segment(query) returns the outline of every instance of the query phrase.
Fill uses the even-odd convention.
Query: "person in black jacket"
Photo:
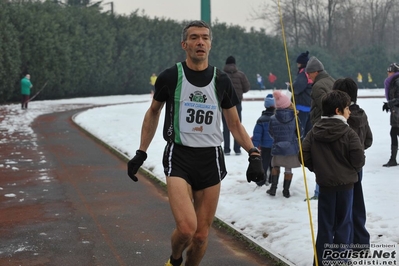
[[[313,81],[310,79],[305,71],[305,69],[309,60],[309,53],[307,50],[305,53],[301,53],[297,58],[296,63],[297,61],[298,72],[296,77],[293,83],[293,93],[295,97],[295,102],[298,113],[298,118],[300,121],[303,128],[303,136],[307,136],[306,135],[312,127],[310,116],[311,104],[311,97],[312,87]],[[290,87],[290,88],[292,92],[292,88]]]
[[[364,149],[359,137],[354,130],[348,126],[347,121],[350,115],[349,106],[351,102],[349,95],[343,91],[334,90],[325,94],[322,99],[322,114],[321,118],[313,127],[304,139],[302,145],[304,164],[309,170],[315,173],[316,177],[316,181],[320,188],[318,202],[318,214],[316,246],[318,265],[333,265],[335,261],[346,262],[341,256],[335,257],[328,256],[323,251],[340,252],[347,252],[351,244],[353,225],[352,214],[354,183],[358,182],[358,173],[364,165],[365,161]]]
[[[399,66],[397,63],[393,63],[387,68],[388,76],[384,81],[385,89],[385,94],[387,102],[384,102],[383,108],[386,112],[390,111],[390,122],[391,128],[390,132],[391,140],[391,156],[388,162],[382,166],[387,167],[396,166],[398,165],[396,159],[398,148],[399,124]]]
[[[240,121],[242,121],[242,114],[241,116],[242,108],[242,104],[243,94],[249,91],[250,87],[249,81],[244,73],[237,68],[236,64],[236,60],[233,56],[229,56],[226,60],[226,63],[224,67],[223,71],[226,72],[229,77],[230,78],[237,96],[239,100],[239,102],[236,107]],[[230,155],[231,150],[230,147],[230,132],[225,119],[223,115],[222,119],[223,125],[224,150],[225,155]],[[234,151],[236,155],[240,155],[241,151],[239,143],[234,139]]]
[[[347,121],[349,125],[358,135],[365,150],[371,146],[373,141],[373,136],[369,125],[367,116],[364,110],[356,103],[357,101],[358,88],[356,83],[352,78],[337,79],[333,86],[333,90],[339,90],[348,93],[351,99],[351,104],[349,108],[351,114]],[[365,226],[366,222],[366,211],[362,187],[362,182],[363,172],[361,169],[358,175],[358,182],[354,183],[352,217],[353,215],[353,231],[352,236],[353,250],[359,251],[362,250],[369,249],[370,243],[370,236]]]

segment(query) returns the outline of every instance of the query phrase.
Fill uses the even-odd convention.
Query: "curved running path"
[[[174,225],[164,189],[146,177],[140,176],[137,183],[131,181],[126,174],[126,163],[79,129],[70,119],[77,110],[40,116],[31,124],[37,139],[30,139],[29,134],[16,132],[9,136],[9,140],[1,145],[0,160],[10,160],[15,162],[15,167],[0,167],[0,186],[2,195],[0,199],[0,266],[16,265],[99,266],[128,265],[163,266],[170,254],[170,237]],[[212,227],[208,249],[201,265],[236,266],[273,265],[272,260],[257,254],[241,241],[219,229]]]

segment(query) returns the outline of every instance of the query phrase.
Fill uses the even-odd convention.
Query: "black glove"
[[[388,112],[390,109],[389,104],[386,102],[384,102],[382,109],[384,111]]]
[[[127,164],[127,171],[128,175],[133,181],[137,182],[138,180],[138,179],[135,175],[139,169],[140,167],[146,159],[147,157],[147,153],[143,151],[137,149],[136,154]]]
[[[262,160],[260,155],[250,155],[248,161],[249,161],[249,165],[246,174],[248,183],[252,181],[255,182],[260,182],[264,180],[265,179],[265,175],[264,170],[262,164]]]

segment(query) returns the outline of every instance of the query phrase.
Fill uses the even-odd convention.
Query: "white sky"
[[[194,20],[201,19],[201,0],[170,0],[166,1],[158,0],[113,0],[114,4],[114,11],[119,14],[129,14],[139,8],[139,14],[141,14],[144,9],[144,13],[150,17],[168,18],[179,21],[186,20]],[[251,19],[254,15],[254,10],[259,10],[259,7],[271,0],[249,0],[245,1],[241,0],[211,0],[211,23],[217,20],[220,22],[224,22],[228,25],[232,24],[242,26],[248,29],[255,27],[254,29],[265,28],[266,26],[264,21],[255,21]],[[103,5],[105,10],[107,10],[107,5]]]
[[[290,265],[307,266],[312,265],[313,256],[311,230],[307,205],[305,198],[304,172],[301,168],[292,169],[294,174],[290,191],[292,195],[288,200],[281,195],[283,181],[281,177],[276,197],[271,197],[265,193],[268,187],[259,188],[253,183],[247,183],[245,175],[248,164],[246,153],[240,156],[226,156],[227,176],[222,182],[222,189],[216,216],[259,245],[273,253]],[[19,104],[1,105],[0,109],[6,108],[9,115],[0,123],[0,133],[11,134],[15,132],[24,132],[35,137],[29,125],[37,116],[47,113],[105,104],[128,103],[113,106],[93,108],[78,115],[75,121],[108,144],[131,157],[139,146],[141,122],[150,102],[150,95],[128,95],[124,96],[95,97],[48,101],[31,101],[28,110],[21,110]],[[366,151],[366,164],[363,170],[363,187],[367,212],[367,227],[371,236],[371,244],[395,245],[396,254],[399,253],[399,223],[398,194],[399,182],[398,173],[399,167],[386,168],[381,166],[388,161],[390,155],[389,114],[382,112],[381,106],[384,99],[365,99],[359,98],[358,103],[367,112],[374,139],[373,145]],[[162,164],[162,148],[165,144],[162,135],[162,118],[153,141],[148,150],[148,157],[144,164],[145,168],[150,169],[160,180],[165,181]],[[251,136],[255,124],[263,109],[263,101],[243,101],[243,124]],[[317,201],[311,200],[310,207],[315,237],[317,232]],[[312,197],[315,184],[313,172],[305,171],[309,193]],[[367,90],[359,90],[359,95],[384,95],[383,89]],[[396,265],[398,264],[381,264],[388,259],[369,259],[370,262],[356,265]],[[249,91],[243,98],[263,97],[269,92]],[[18,195],[18,191],[5,195],[4,188],[0,187],[0,195],[12,201]],[[0,168],[12,167],[17,171],[18,165],[5,162],[0,162]],[[375,246],[372,250],[387,252],[394,251],[390,248],[379,248]],[[7,138],[0,138],[0,143],[4,143]],[[265,239],[264,234],[269,234]]]

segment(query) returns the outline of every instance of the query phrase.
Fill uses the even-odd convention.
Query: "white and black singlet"
[[[223,140],[221,129],[221,124],[222,109],[228,109],[234,106],[239,102],[231,82],[227,74],[212,66],[202,71],[194,71],[188,68],[185,62],[181,62],[172,67],[167,69],[160,74],[156,80],[155,89],[154,100],[162,102],[166,102],[165,120],[163,132],[164,139],[169,143],[173,143],[190,147],[215,147],[220,146]]]

